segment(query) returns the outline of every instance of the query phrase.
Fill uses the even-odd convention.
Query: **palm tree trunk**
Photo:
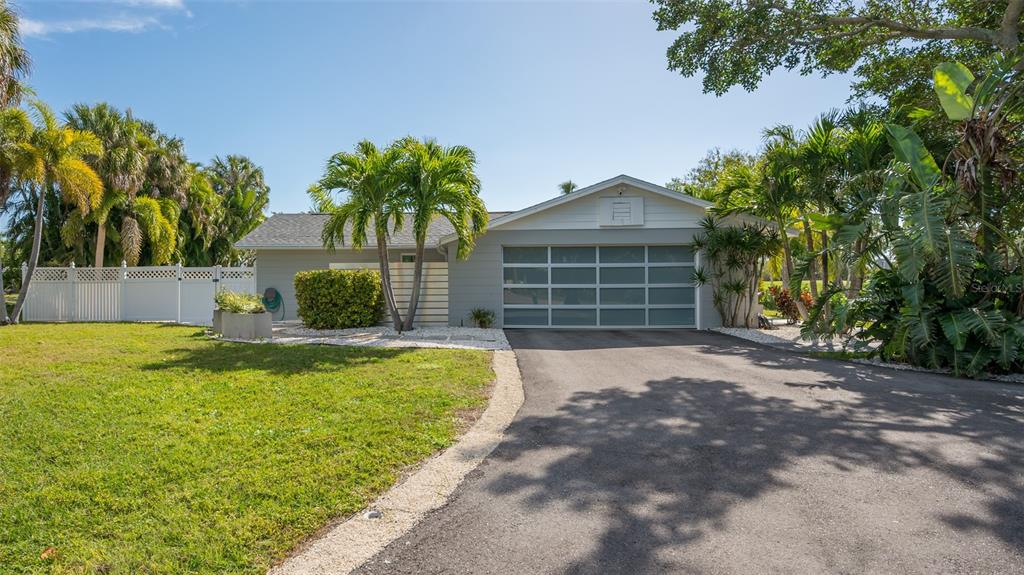
[[[380,272],[385,301],[390,313],[394,329],[401,332],[403,327],[402,319],[396,303],[391,281],[386,239],[382,233],[377,231],[377,244],[380,267]]]
[[[820,231],[820,235],[822,246],[821,262],[822,262],[822,284],[823,289],[826,289],[829,283],[829,259],[828,254],[829,240],[827,231]]]
[[[787,228],[781,220],[778,224],[783,234],[782,240],[784,257],[784,264],[781,270],[783,288],[788,290],[793,271],[793,260],[791,248],[788,235],[786,232]],[[799,293],[791,295],[803,320],[806,321],[809,316],[808,311],[799,296]]]
[[[849,267],[847,295],[848,301],[858,297],[863,285],[863,273],[862,266],[859,265],[859,257]],[[864,249],[864,241],[862,237],[857,239],[854,245],[855,254],[861,254]]]
[[[104,264],[105,241],[106,235],[105,222],[100,222],[98,226],[97,237],[96,242],[94,268],[102,268]]]
[[[4,287],[4,276],[3,278],[4,271],[3,262],[0,260],[0,326],[9,323],[9,317],[7,312],[7,308]]]
[[[423,266],[424,249],[426,238],[417,238],[417,245],[415,254],[414,271],[412,287],[407,313],[405,319],[405,331],[412,330],[417,311],[421,288],[421,282]]]
[[[12,312],[11,323],[18,323],[20,319],[20,315],[26,299],[28,290],[37,264],[41,248],[45,202],[46,192],[50,187],[44,184],[39,191],[36,214],[34,225],[33,242],[26,274],[23,279],[19,294]]]
[[[815,259],[811,258],[807,270],[807,275],[809,282],[809,289],[813,299],[816,301],[818,297],[816,263]],[[803,221],[804,233],[808,251],[809,253],[813,253],[814,250],[813,235],[808,218],[804,216]],[[799,293],[795,295],[799,296]]]

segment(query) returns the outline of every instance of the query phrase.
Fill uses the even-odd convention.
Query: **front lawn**
[[[3,573],[243,573],[262,574],[273,561],[333,518],[357,511],[388,486],[405,467],[452,443],[461,426],[460,414],[482,407],[492,374],[487,351],[417,350],[233,344],[209,340],[197,328],[132,324],[29,324],[0,328],[0,566]]]

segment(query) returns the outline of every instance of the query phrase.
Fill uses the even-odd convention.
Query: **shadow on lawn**
[[[169,350],[160,360],[144,364],[142,370],[182,369],[211,372],[230,372],[254,370],[283,375],[321,371],[333,371],[345,367],[383,362],[417,350],[409,348],[380,348],[321,345],[300,345],[252,344],[214,341],[209,345],[192,348],[180,348]]]
[[[521,417],[506,431],[506,439],[491,457],[506,469],[484,485],[492,495],[520,495],[529,510],[572,503],[575,513],[604,513],[605,531],[590,554],[569,566],[567,573],[649,573],[681,568],[659,563],[659,551],[683,546],[725,526],[731,508],[774,491],[793,489],[784,472],[804,459],[826,465],[849,481],[859,481],[852,470],[871,470],[893,484],[917,468],[941,477],[947,493],[949,480],[986,502],[970,514],[934,517],[957,530],[982,530],[1024,555],[1024,388],[882,369],[803,357],[712,334],[696,334],[675,345],[699,348],[701,355],[687,360],[748,362],[771,372],[764,382],[678,377],[649,381],[630,390],[618,387],[576,392],[554,415]],[[562,342],[558,333],[514,340],[517,349],[556,349]],[[537,475],[525,462],[551,460]],[[924,483],[920,502],[931,501]],[[959,457],[949,457],[952,445],[959,449]]]

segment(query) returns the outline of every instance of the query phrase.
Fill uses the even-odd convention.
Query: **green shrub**
[[[221,290],[216,293],[215,298],[216,305],[219,309],[230,313],[247,314],[253,314],[264,313],[266,310],[259,295]]]
[[[381,318],[383,298],[379,272],[372,270],[317,270],[297,273],[295,277],[296,296],[298,308],[297,313],[306,326],[316,329],[342,329],[356,327],[369,327],[377,324]]]
[[[470,311],[470,319],[480,328],[491,328],[495,319],[495,313],[489,309],[481,308],[476,308]]]

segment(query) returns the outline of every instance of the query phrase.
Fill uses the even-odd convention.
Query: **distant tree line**
[[[0,262],[5,270],[0,276],[0,293],[19,287],[19,296],[11,317],[17,318],[37,265],[86,266],[183,264],[187,266],[227,265],[251,260],[251,254],[235,249],[234,243],[263,222],[270,194],[261,168],[242,155],[217,156],[205,165],[188,159],[181,139],[161,131],[156,125],[105,103],[79,104],[59,115],[31,94],[24,82],[30,72],[30,59],[20,40],[17,16],[9,4],[0,0],[0,223]],[[0,323],[8,322],[7,306],[0,306]],[[22,285],[22,264],[28,264],[27,281]]]

